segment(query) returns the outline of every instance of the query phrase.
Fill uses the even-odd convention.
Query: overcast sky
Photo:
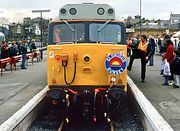
[[[131,16],[134,18],[135,15],[139,15],[140,13],[140,0],[0,0],[0,17],[4,17],[9,18],[9,22],[16,22],[20,21],[21,22],[24,17],[31,17],[33,18],[38,17],[41,15],[38,13],[32,13],[32,10],[39,9],[49,9],[52,11],[48,13],[43,13],[43,17],[48,18],[54,18],[58,16],[59,8],[63,5],[69,3],[84,3],[91,2],[100,4],[102,3],[106,4],[110,4],[112,6],[116,9],[116,16],[117,16],[121,19],[123,18],[127,18],[127,16]],[[165,20],[169,19],[171,11],[174,14],[180,14],[180,0],[141,0],[142,2],[142,17],[144,17],[148,19],[160,19],[158,18]]]

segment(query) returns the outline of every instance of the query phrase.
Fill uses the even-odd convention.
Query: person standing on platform
[[[174,81],[172,70],[172,64],[175,58],[175,56],[173,44],[171,40],[169,39],[165,39],[165,41],[166,49],[167,49],[165,53],[166,54],[165,57],[166,55],[165,60],[166,58],[170,65],[171,76],[169,77],[169,81],[171,81],[168,85],[174,84],[173,83],[173,79]]]
[[[168,62],[166,57],[166,53],[162,54],[162,65],[161,63],[162,67],[162,74],[164,78],[164,83],[161,85],[165,86],[163,85],[169,85],[168,82],[169,79],[171,75],[170,66],[169,62]]]
[[[149,65],[149,66],[153,66],[154,64],[154,60],[155,46],[155,41],[153,37],[154,36],[150,36],[149,41],[149,43],[152,48],[152,55],[150,56]]]
[[[145,35],[141,35],[140,42],[141,43],[138,43],[136,51],[130,56],[130,59],[129,66],[126,68],[130,71],[131,70],[134,59],[141,59],[141,77],[142,81],[140,82],[144,82],[145,81],[146,65],[146,64],[150,58],[153,53],[152,47],[150,45],[147,41],[147,36]]]
[[[161,36],[158,36],[158,40],[157,44],[158,48],[158,54],[161,55],[161,47],[162,43]]]
[[[32,54],[33,59],[34,58],[37,57],[37,52],[36,51],[37,47],[36,46],[35,39],[32,39],[32,41],[29,46],[30,47],[30,51]]]
[[[1,55],[2,59],[9,57],[9,48],[6,42],[4,41],[2,41],[1,50]]]
[[[14,40],[11,44],[10,48],[9,49],[9,56],[12,57],[16,56],[18,52],[18,49],[15,41]]]
[[[33,51],[34,53],[37,48],[35,43],[35,39],[33,39],[29,46],[30,48],[30,52],[32,53]]]
[[[22,56],[22,62],[21,69],[27,69],[25,65],[26,61],[26,56],[27,52],[26,41],[24,39],[20,47]]]
[[[0,44],[0,59],[2,59],[1,54],[1,41]]]
[[[132,44],[132,38],[128,40],[127,43],[127,56],[130,56],[131,54],[131,49],[130,45]]]
[[[176,51],[175,49],[176,57],[172,64],[172,72],[174,75],[174,83],[173,88],[180,88],[180,43],[178,43],[178,46]]]

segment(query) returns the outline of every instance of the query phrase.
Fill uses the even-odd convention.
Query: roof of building
[[[180,17],[180,14],[172,14],[169,16],[174,17]]]
[[[180,14],[173,14],[171,13],[170,15],[170,19],[173,20],[179,20],[180,18]]]

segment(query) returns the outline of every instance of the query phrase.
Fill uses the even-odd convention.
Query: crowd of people
[[[148,39],[146,35],[137,36],[137,37],[134,36],[127,40],[127,53],[129,57],[130,55],[129,65],[128,65],[126,70],[131,71],[132,66],[135,59],[141,59],[141,82],[145,83],[146,70],[146,66],[148,62],[150,64],[147,66],[153,66],[154,64],[154,56],[155,52],[160,55],[162,56],[162,61],[160,67],[160,74],[163,75],[164,79],[164,83],[161,85],[166,86],[173,85],[174,88],[179,88],[180,86],[180,42],[179,42],[177,47],[174,47],[173,43],[171,40],[171,36],[165,34],[162,36],[158,36],[156,40],[155,40],[154,36],[150,36]],[[29,45],[26,40],[20,41],[13,41],[8,43],[8,44],[4,41],[3,40],[0,44],[0,59],[3,59],[9,57],[13,57],[17,55],[22,55],[22,62],[21,67],[22,69],[26,69],[25,65],[26,59],[27,47],[29,47],[31,53],[32,52],[37,48],[35,44],[35,40],[33,39]],[[5,69],[6,65],[3,65],[4,67]],[[179,38],[180,40],[180,35]]]
[[[146,65],[148,63],[150,64],[147,66],[153,66],[154,64],[154,59],[153,57],[156,51],[158,55],[162,56],[162,61],[160,67],[160,74],[163,75],[164,79],[164,83],[161,84],[164,86],[168,86],[173,85],[174,88],[179,88],[180,86],[180,42],[179,42],[177,47],[174,47],[173,43],[171,40],[171,36],[166,34],[162,35],[164,36],[158,36],[156,40],[154,37],[155,36],[150,36],[148,39],[146,35],[137,36],[139,37],[134,37],[130,38],[127,42],[128,48],[128,56],[130,56],[129,65],[127,66],[127,70],[130,71],[131,71],[132,66],[134,59],[141,59],[141,81],[145,83]],[[180,35],[179,38],[180,40]]]
[[[4,59],[9,57],[13,57],[18,55],[22,55],[22,62],[21,67],[22,69],[26,69],[25,63],[26,61],[27,47],[29,47],[31,53],[32,52],[34,51],[32,50],[36,50],[35,40],[33,39],[29,45],[26,40],[18,41],[11,41],[7,43],[8,42],[4,41],[0,42],[0,59]],[[6,63],[5,65],[4,63],[2,68],[5,68],[6,67]]]

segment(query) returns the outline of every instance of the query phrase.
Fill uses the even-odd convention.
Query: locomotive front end
[[[126,76],[127,76],[126,65],[126,46],[109,44],[97,44],[85,43],[87,44],[81,43],[76,44],[55,45],[48,47],[48,85],[71,86],[82,86],[82,88],[87,86],[94,86],[92,87],[99,86],[105,87],[112,86],[119,86],[123,89],[126,90],[127,85],[127,81]]]
[[[49,35],[48,40],[49,44],[47,48],[47,60],[48,68],[47,73],[49,90],[48,95],[52,100],[53,104],[58,104],[66,109],[67,114],[74,112],[77,114],[82,115],[82,117],[96,121],[97,116],[109,118],[109,117],[115,109],[119,108],[120,104],[124,99],[127,91],[127,74],[126,65],[127,51],[125,35],[125,26],[123,22],[114,20],[114,9],[108,5],[100,4],[95,5],[93,4],[77,4],[73,5],[66,5],[60,9],[61,19],[57,21],[52,21],[49,26]],[[96,15],[91,14],[88,19],[87,15],[75,13],[87,10],[95,10]]]

